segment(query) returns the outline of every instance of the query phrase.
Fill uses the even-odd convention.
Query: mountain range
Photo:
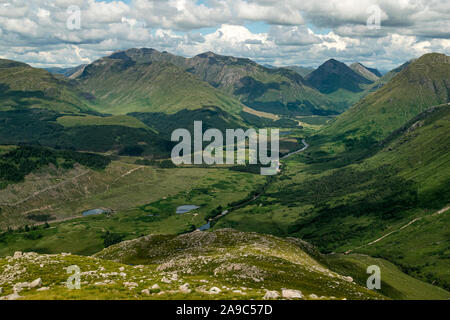
[[[450,183],[450,56],[438,53],[426,54],[383,74],[358,62],[348,65],[331,58],[315,70],[293,67],[280,68],[263,66],[250,60],[207,52],[188,58],[144,48],[119,51],[83,66],[65,69],[39,69],[20,62],[0,59],[0,244],[0,295],[8,299],[83,298],[189,299],[193,298],[254,299],[448,299],[450,286],[448,238]],[[175,128],[192,128],[193,120],[202,120],[205,128],[281,128],[280,144],[289,156],[282,160],[279,176],[263,177],[253,166],[175,166],[169,159],[173,144],[169,137]],[[86,289],[73,295],[61,286],[66,271],[38,267],[68,266],[76,263],[90,273]],[[366,288],[367,267],[374,264],[382,267],[382,289],[373,291]],[[12,280],[7,274],[26,267],[29,272]],[[178,209],[188,204],[195,208],[181,214]]]

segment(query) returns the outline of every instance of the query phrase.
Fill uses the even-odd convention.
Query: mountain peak
[[[329,59],[306,77],[307,80],[311,86],[326,94],[332,93],[340,89],[344,89],[353,92],[359,92],[363,90],[361,87],[362,84],[371,84],[373,81],[367,79],[354,71],[344,63],[334,59]]]

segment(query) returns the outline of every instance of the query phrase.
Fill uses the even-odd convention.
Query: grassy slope
[[[377,81],[380,77],[372,72],[360,63],[354,63],[349,66],[353,71],[354,71],[360,75],[373,82]]]
[[[77,219],[59,222],[51,222],[51,228],[47,229],[40,227],[39,230],[28,232],[18,231],[4,234],[0,243],[0,255],[10,254],[17,250],[31,250],[47,253],[57,253],[67,251],[79,254],[91,254],[103,249],[103,240],[101,236],[108,230],[122,235],[127,239],[135,238],[143,234],[158,233],[168,233],[175,234],[189,231],[206,223],[206,216],[219,206],[225,207],[230,203],[247,197],[256,187],[264,182],[264,177],[248,173],[231,171],[227,169],[206,169],[196,168],[174,169],[158,169],[151,167],[132,165],[115,161],[103,172],[93,172],[80,169],[76,172],[63,173],[63,182],[56,177],[43,173],[27,179],[25,183],[14,185],[0,192],[3,199],[8,199],[11,206],[2,204],[2,221],[4,229],[8,225],[22,226],[26,224],[32,225],[36,222],[27,217],[46,214],[58,219],[73,218]],[[113,211],[113,215],[101,215],[80,218],[82,212],[93,208],[106,208]],[[176,214],[176,207],[187,204],[195,204],[201,207],[193,212],[183,214]],[[45,191],[19,204],[13,203],[41,189]]]
[[[446,299],[450,299],[450,293],[440,288],[421,281],[411,277],[402,272],[397,266],[381,258],[374,258],[366,255],[358,254],[345,255],[341,254],[325,255],[325,264],[331,269],[342,274],[347,274],[353,277],[357,283],[363,286],[366,285],[368,275],[366,271],[369,266],[375,265],[380,267],[381,279],[381,286],[380,293],[394,299],[420,300],[424,299],[429,300]]]
[[[450,101],[449,90],[450,56],[434,53],[425,55],[410,64],[379,90],[367,96],[340,117],[336,121],[324,134],[336,135],[343,134],[350,136],[372,136],[379,140],[384,138],[393,131],[400,127],[412,118],[429,107]]]
[[[57,77],[42,69],[33,68],[25,64],[8,60],[4,60],[0,59],[0,110],[10,110],[16,108],[41,108],[63,112],[68,112],[93,111],[89,107],[89,102],[82,97],[80,93],[72,83],[66,80],[61,77]]]
[[[89,115],[65,115],[58,118],[57,122],[65,127],[90,126],[103,126],[107,125],[114,126],[122,126],[134,128],[144,128],[149,129],[146,125],[137,119],[133,117],[125,115],[112,116],[104,117]]]
[[[83,73],[77,78],[83,88],[96,97],[96,107],[99,111],[116,114],[124,114],[132,112],[156,112],[173,113],[185,109],[192,110],[211,106],[215,106],[232,113],[239,113],[242,109],[242,105],[238,102],[178,67],[172,64],[165,62],[143,63],[134,61],[124,53],[120,53],[99,60],[86,67]]]

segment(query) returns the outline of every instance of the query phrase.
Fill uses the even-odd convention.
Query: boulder
[[[288,289],[283,289],[282,292],[282,297],[288,299],[304,298],[302,292],[298,290]]]
[[[264,299],[266,300],[271,299],[276,299],[280,297],[280,294],[276,291],[272,291],[266,290],[266,292],[263,298]]]
[[[191,289],[189,287],[189,283],[186,283],[184,284],[180,286],[179,285],[179,290],[183,293],[191,293]]]
[[[36,288],[38,288],[42,286],[42,282],[41,278],[37,278],[39,279],[36,279],[29,284],[29,288],[31,289]]]
[[[15,293],[2,297],[0,297],[0,300],[16,300],[22,298],[19,294],[15,292]]]
[[[217,287],[212,287],[209,291],[209,293],[213,294],[217,294],[221,292],[221,291],[222,290]]]
[[[342,279],[349,282],[353,282],[353,278],[349,276],[343,276]]]
[[[49,287],[42,287],[36,290],[40,292],[41,291],[46,291],[50,289]]]
[[[161,280],[161,282],[169,284],[171,283],[171,280],[170,280],[165,277],[164,276]]]

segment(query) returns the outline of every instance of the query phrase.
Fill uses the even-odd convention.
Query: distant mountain
[[[86,112],[93,111],[90,107],[88,99],[90,98],[79,90],[74,83],[64,78],[55,76],[43,69],[34,68],[24,63],[8,60],[0,59],[0,110],[10,110],[30,108],[40,108],[63,112]]]
[[[369,68],[357,62],[350,65],[351,69],[365,78],[370,81],[376,81],[382,76],[380,72],[377,69]]]
[[[172,63],[172,59],[183,59],[166,53],[160,53],[152,49],[138,50],[133,49],[122,52],[117,52],[107,57],[102,58],[86,66],[83,71],[76,79],[82,88],[96,98],[93,102],[99,111],[116,114],[124,114],[132,112],[161,112],[171,114],[185,109],[192,110],[208,107],[217,107],[230,113],[237,114],[241,112],[243,107],[241,103],[205,82]]]
[[[291,66],[285,67],[298,73],[303,77],[305,77],[309,74],[315,70],[315,69],[311,67],[293,66]]]
[[[57,68],[59,67],[45,68],[47,69],[44,69],[53,74],[59,74],[64,76],[68,78],[75,77],[76,77],[78,73],[82,72],[82,71],[86,65],[87,64],[83,64],[78,66],[66,68]]]
[[[334,59],[330,59],[320,66],[306,77],[306,79],[310,85],[317,89],[322,93],[329,94],[333,93],[340,89],[343,89],[352,92],[359,92],[363,91],[362,85],[367,85],[372,83],[373,81],[367,79],[354,71],[345,64]]]
[[[217,55],[211,52],[207,52],[186,60],[187,71],[196,75],[205,81],[227,93],[234,96],[247,106],[262,111],[281,114],[326,114],[337,111],[331,101],[309,86],[303,78],[296,72],[284,68],[268,69],[248,59]]]
[[[382,139],[395,130],[399,128],[412,118],[432,106],[450,102],[450,57],[443,54],[433,53],[424,55],[418,59],[400,67],[401,71],[396,74],[388,83],[373,93],[367,96],[354,106],[343,114],[339,116],[329,129],[336,134],[359,135],[370,136],[376,139]],[[390,78],[397,70],[390,75],[384,75]]]
[[[310,86],[315,88],[332,101],[337,109],[344,111],[360,100],[365,94],[365,90],[374,82],[366,78],[353,70],[345,64],[334,59],[330,59],[305,77],[306,81]]]
[[[60,75],[54,75],[43,69],[34,68],[26,64],[8,60],[0,60],[0,144],[36,144],[61,149],[68,149],[99,152],[128,150],[139,145],[139,149],[142,154],[161,155],[167,156],[170,150],[171,144],[156,135],[155,131],[136,120],[130,117],[115,118],[95,111],[98,105],[93,104],[94,96],[82,90],[76,81],[68,79]]]
[[[126,50],[123,54],[138,62],[164,62],[173,64],[192,74],[228,95],[237,99],[249,107],[262,111],[279,114],[321,114],[336,113],[336,109],[332,102],[315,89],[308,86],[300,75],[294,71],[282,68],[267,68],[248,59],[223,56],[210,52],[203,53],[191,58],[179,57],[166,52],[160,52],[156,50],[143,48]]]

